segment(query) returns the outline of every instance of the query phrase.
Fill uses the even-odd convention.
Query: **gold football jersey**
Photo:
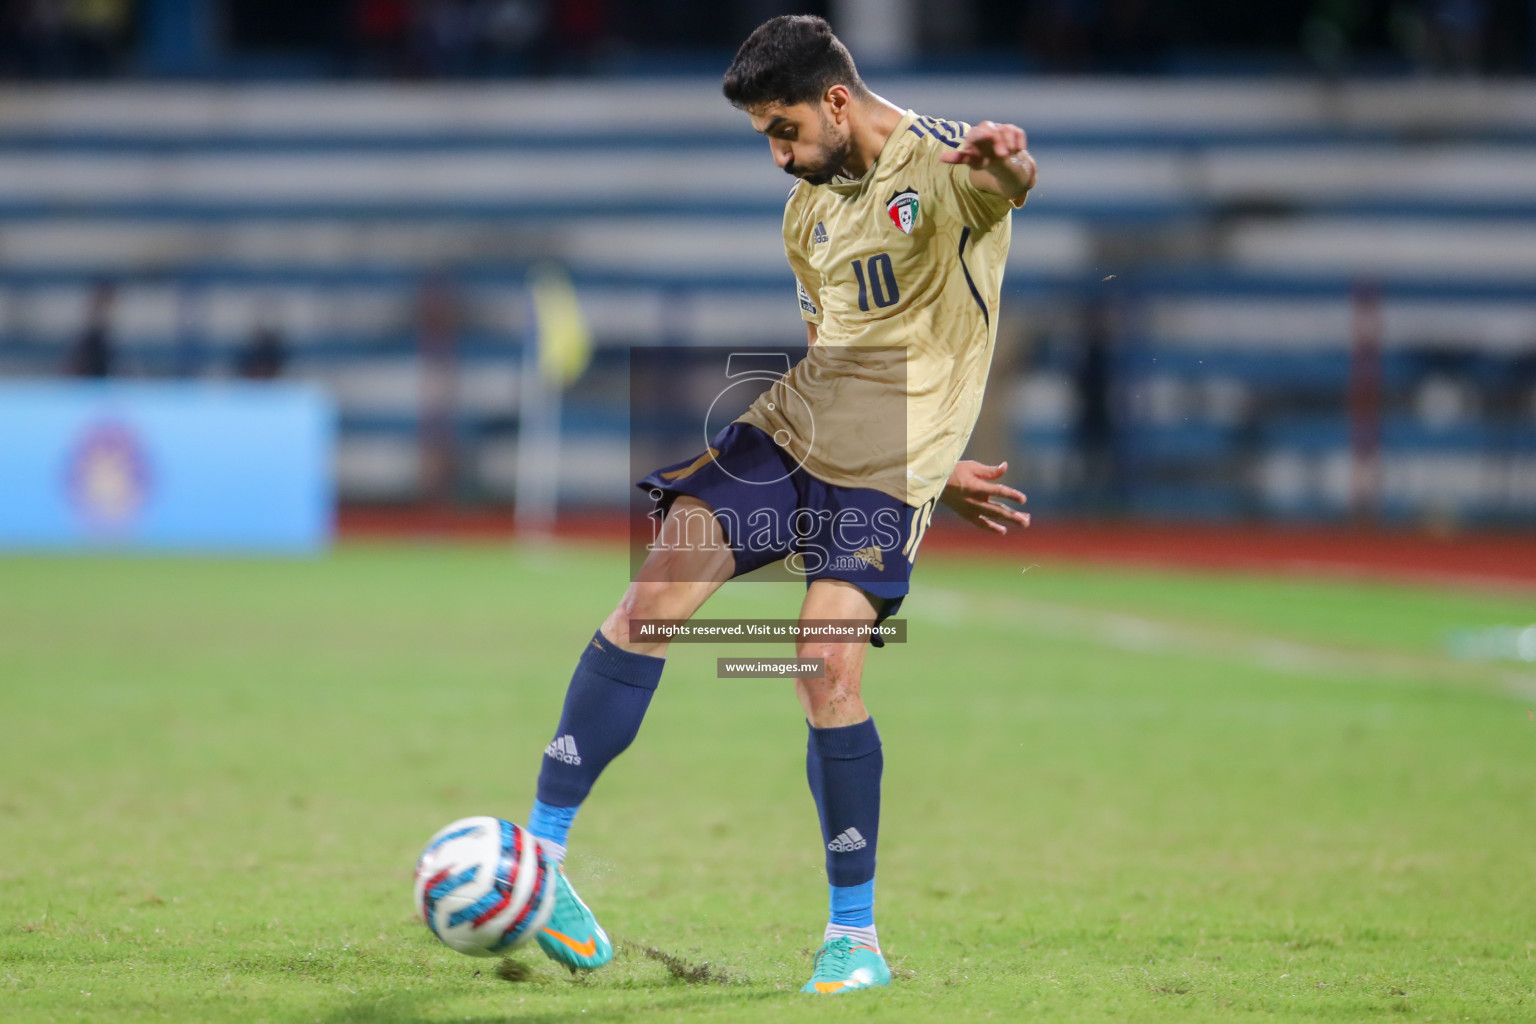
[[[782,225],[786,252],[797,283],[802,319],[819,325],[817,344],[739,418],[774,437],[813,475],[833,485],[878,489],[916,508],[939,496],[976,423],[993,352],[1003,271],[1010,241],[1012,200],[974,187],[965,164],[945,164],[938,158],[958,145],[970,125],[920,116],[908,110],[862,179],[837,178],[822,187],[799,181],[789,196]]]

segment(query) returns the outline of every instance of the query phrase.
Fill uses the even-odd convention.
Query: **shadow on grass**
[[[641,1014],[746,1005],[776,998],[788,998],[790,994],[771,990],[745,990],[711,986],[707,988],[672,988],[670,997],[662,998],[653,990],[627,988],[601,990],[614,997],[633,996],[635,1001],[627,1005],[607,1008],[585,1007],[512,1010],[504,1014],[452,1015],[451,1020],[478,1024],[564,1024],[578,1021],[582,1024],[602,1024],[632,1019]],[[324,1018],[326,1024],[437,1024],[451,1018],[441,1011],[441,994],[422,992],[397,994],[363,1000],[341,1009]],[[568,990],[572,997],[587,997],[598,993],[594,988],[581,987]],[[549,1001],[558,1001],[563,993],[548,993]]]

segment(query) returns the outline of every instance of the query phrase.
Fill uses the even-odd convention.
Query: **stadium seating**
[[[262,325],[278,330],[292,351],[291,374],[325,382],[344,410],[339,486],[349,499],[408,500],[420,492],[416,431],[422,402],[418,326],[423,289],[447,288],[455,306],[459,441],[467,496],[508,498],[514,477],[517,369],[529,319],[523,276],[531,262],[553,258],[572,269],[600,352],[566,406],[568,502],[624,501],[623,349],[631,344],[783,344],[802,336],[778,234],[787,179],[710,79],[605,83],[322,88],[121,86],[18,89],[0,99],[0,374],[54,374],[63,364],[98,281],[118,283],[113,326],[131,374],[227,376],[236,350]],[[1022,354],[994,386],[1042,507],[1073,508],[1082,317],[1111,315],[1118,507],[1155,514],[1338,516],[1349,509],[1349,427],[1344,400],[1358,288],[1379,294],[1384,406],[1382,512],[1506,520],[1536,513],[1536,89],[1478,82],[1303,83],[911,79],[873,83],[878,91],[924,112],[1024,124],[1042,166],[1041,185],[1017,223],[1006,288]]]

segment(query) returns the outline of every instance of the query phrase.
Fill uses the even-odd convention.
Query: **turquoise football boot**
[[[837,994],[865,988],[890,985],[892,975],[883,955],[877,950],[865,944],[857,944],[849,936],[839,936],[825,942],[816,956],[813,976],[800,991],[817,994]]]
[[[569,969],[596,969],[610,962],[613,956],[613,945],[593,914],[576,893],[564,873],[562,866],[556,869],[556,900],[550,918],[537,934],[538,945],[548,957]]]

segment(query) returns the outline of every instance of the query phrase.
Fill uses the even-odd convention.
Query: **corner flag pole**
[[[562,390],[580,376],[590,360],[591,341],[575,290],[566,272],[552,264],[540,264],[529,271],[530,327],[525,338],[519,383],[519,424],[514,523],[516,533],[526,536],[546,536],[553,532],[557,516],[560,461]]]

